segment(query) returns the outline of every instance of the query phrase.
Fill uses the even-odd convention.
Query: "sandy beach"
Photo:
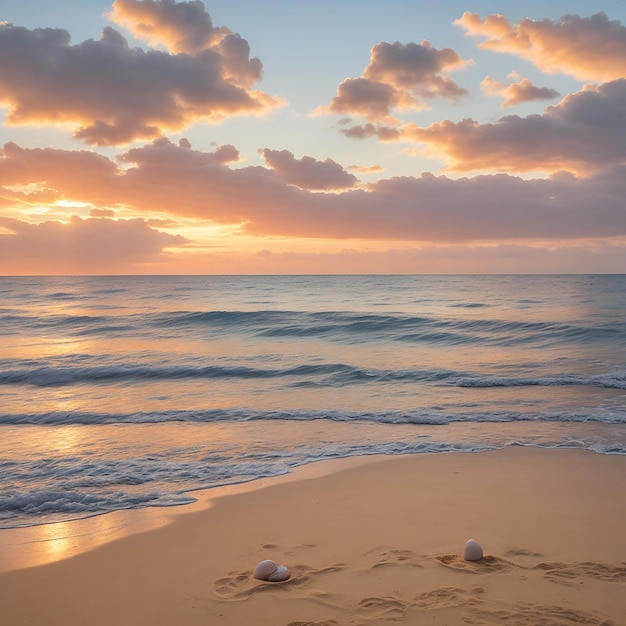
[[[6,572],[0,575],[0,603],[3,625],[188,625],[203,624],[289,626],[371,625],[395,622],[413,624],[626,625],[626,499],[624,495],[626,457],[575,450],[546,450],[516,447],[493,452],[362,458],[307,466],[292,475],[235,489],[193,512],[174,515],[171,524],[114,540],[87,552],[49,564]],[[291,569],[292,579],[283,583],[266,583],[251,578],[255,564],[269,558]],[[486,556],[479,562],[463,561],[463,546],[470,537],[481,543]]]

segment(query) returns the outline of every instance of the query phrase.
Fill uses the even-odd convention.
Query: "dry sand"
[[[119,539],[67,560],[0,574],[0,623],[4,626],[28,624],[56,625],[184,626],[188,625],[323,626],[405,624],[616,625],[626,625],[626,458],[581,451],[513,448],[495,452],[364,459],[333,464],[333,473],[305,479],[307,468],[287,480],[266,481],[267,486],[218,498],[209,509],[177,516],[170,525]],[[266,557],[288,566],[294,575],[285,583],[263,583],[250,577],[255,564]],[[471,564],[461,559],[464,543],[472,537],[484,547],[485,559]]]

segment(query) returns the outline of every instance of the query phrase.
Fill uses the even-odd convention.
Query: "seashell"
[[[291,575],[289,570],[286,566],[282,565],[276,568],[276,570],[267,577],[267,580],[271,582],[281,582],[285,581],[289,579]]]
[[[477,561],[483,559],[483,549],[475,540],[471,539],[466,542],[463,555],[464,560],[469,561]]]
[[[268,580],[270,575],[272,575],[278,568],[276,564],[271,560],[263,560],[257,564],[254,570],[253,574],[253,578],[261,580]]]

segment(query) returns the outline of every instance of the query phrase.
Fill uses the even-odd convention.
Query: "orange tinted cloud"
[[[56,196],[78,200],[88,197],[88,201],[98,205],[107,202],[111,191],[110,184],[115,182],[119,169],[118,165],[106,157],[87,150],[66,150],[50,148],[25,149],[13,142],[7,142],[1,151],[0,166],[0,185],[6,189],[18,186],[35,184],[53,191]]]
[[[348,165],[347,169],[360,173],[376,173],[384,171],[385,168],[379,165],[366,166],[354,164],[355,165]]]
[[[114,210],[108,209],[95,208],[91,209],[89,215],[92,217],[99,217],[110,218],[115,217],[116,214]]]
[[[221,76],[228,82],[246,89],[261,79],[262,72],[262,62],[257,58],[250,58],[250,50],[248,42],[239,35],[224,27],[214,27],[210,16],[207,12],[203,3],[199,1],[175,2],[171,0],[115,0],[111,12],[107,15],[110,19],[133,33],[136,38],[149,41],[152,46],[163,45],[171,52],[189,54],[195,56],[210,52],[219,58]]]
[[[229,224],[248,234],[320,238],[459,242],[522,239],[565,239],[626,236],[623,201],[626,194],[626,165],[608,167],[586,178],[560,173],[549,179],[526,180],[503,174],[454,180],[444,176],[396,177],[370,184],[366,189],[353,189],[339,192],[315,193],[286,184],[273,170],[262,167],[229,167],[238,157],[233,146],[224,146],[209,154],[162,140],[120,155],[120,166],[108,160],[98,168],[83,152],[18,148],[11,144],[0,161],[0,184],[10,186],[19,178],[22,184],[38,182],[69,200],[91,204],[95,209],[124,206],[126,210],[149,212],[155,217],[175,216],[200,218],[204,223]],[[63,161],[73,166],[61,177],[58,164]],[[91,181],[80,167],[96,174]]]
[[[173,52],[197,53],[214,45],[216,41],[231,33],[228,29],[214,27],[210,16],[207,12],[203,3],[199,1],[176,2],[164,0],[115,0],[111,10],[107,16],[112,21],[131,31],[136,38],[147,41],[153,46],[164,45]]]
[[[33,30],[4,23],[0,28],[0,103],[8,108],[7,124],[66,124],[74,129],[74,136],[90,144],[99,146],[124,144],[138,139],[149,139],[160,136],[163,132],[183,129],[196,122],[218,121],[229,115],[264,113],[283,104],[280,100],[249,88],[260,77],[261,65],[258,59],[249,60],[247,43],[236,35],[228,35],[216,44],[195,54],[133,49],[118,31],[110,27],[104,28],[101,38],[72,45],[67,30],[46,28]]]
[[[167,246],[182,246],[188,241],[180,236],[171,235],[152,229],[141,219],[115,221],[108,219],[83,219],[73,216],[68,224],[51,221],[35,224],[29,224],[19,220],[0,218],[0,226],[4,231],[0,236],[0,263],[4,274],[32,272],[37,273],[76,274],[87,274],[117,271],[126,271],[130,268],[140,268],[143,264],[158,261]]]
[[[446,99],[454,102],[467,94],[467,90],[460,87],[446,74],[451,71],[466,66],[468,62],[462,59],[454,50],[447,48],[439,50],[431,46],[426,40],[420,44],[412,43],[407,44],[382,42],[372,47],[370,62],[361,77],[345,79],[339,86],[336,95],[328,107],[319,109],[318,112],[357,115],[373,121],[387,119],[394,109],[403,110],[427,108],[426,101],[432,99]]]
[[[626,162],[626,143],[623,138],[626,131],[626,78],[593,87],[588,87],[563,99],[558,105],[548,107],[543,115],[532,115],[527,117],[505,116],[495,123],[481,124],[469,118],[457,123],[447,120],[423,128],[413,125],[403,127],[404,138],[425,144],[441,153],[449,162],[452,170],[461,171],[484,170],[513,171],[555,171],[563,169],[584,173],[613,164]]]
[[[610,81],[625,76],[626,42],[626,28],[617,20],[609,20],[605,13],[600,12],[588,18],[582,18],[576,15],[565,15],[559,23],[548,19],[537,21],[527,18],[514,25],[501,15],[491,15],[482,20],[478,14],[466,12],[455,23],[464,28],[469,34],[488,38],[478,46],[492,51],[516,54],[534,63],[538,68],[547,73],[563,72],[581,80]]]
[[[50,189],[42,188],[30,191],[8,188],[0,188],[0,206],[34,206],[44,204],[53,204],[56,200],[60,199],[58,192]]]
[[[340,165],[330,158],[323,161],[319,161],[307,156],[297,160],[289,150],[279,150],[261,149],[260,153],[264,158],[267,164],[285,183],[295,185],[303,189],[318,190],[333,190],[353,187],[359,181],[354,175],[350,174]]]
[[[500,106],[505,107],[515,106],[522,103],[539,100],[550,100],[560,96],[559,92],[551,88],[535,86],[529,79],[525,78],[516,83],[505,84],[487,76],[481,83],[482,90],[486,95],[502,97],[504,101]]]

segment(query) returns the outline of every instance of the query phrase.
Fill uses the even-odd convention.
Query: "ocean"
[[[510,446],[585,448],[600,454],[626,454],[626,275],[499,276],[371,276],[0,277],[0,528],[13,528],[81,518],[123,509],[192,503],[196,490],[283,474],[312,461],[371,454],[398,455],[492,450]]]

